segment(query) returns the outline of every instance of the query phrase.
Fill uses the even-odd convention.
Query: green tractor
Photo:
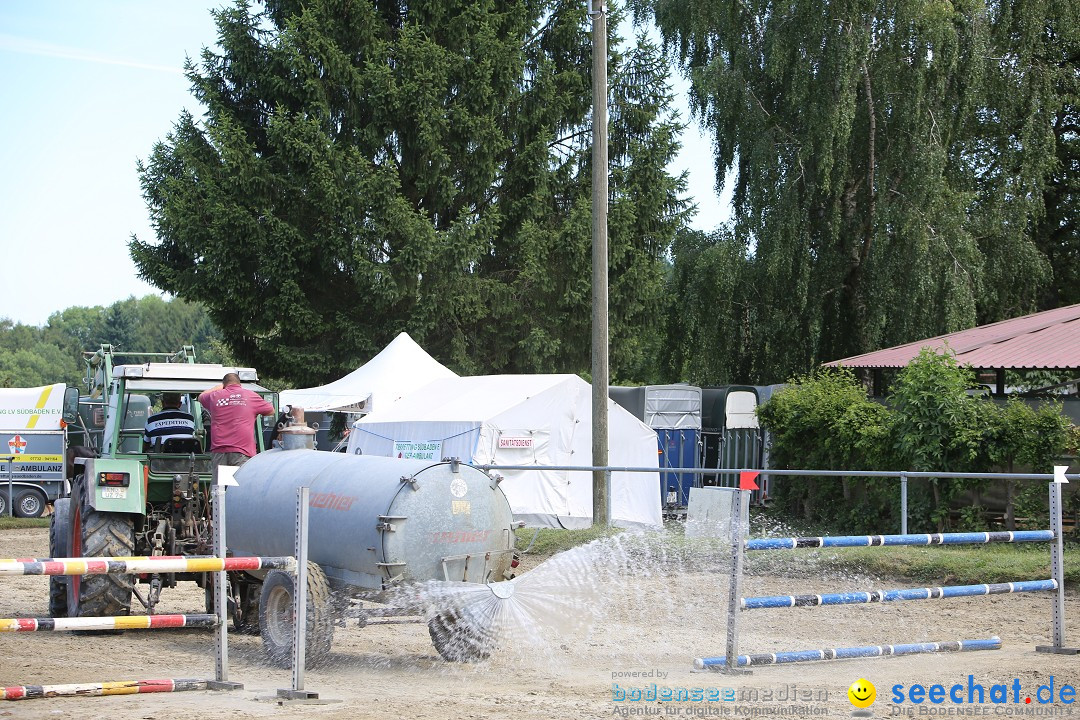
[[[277,407],[276,394],[257,384],[256,370],[195,362],[194,348],[187,346],[175,354],[118,353],[108,344],[86,356],[86,376],[89,395],[80,399],[79,416],[69,430],[69,456],[74,458],[69,491],[55,503],[50,529],[50,556],[55,557],[106,557],[212,555],[213,538],[211,496],[210,419],[196,399],[200,392],[218,383],[227,372],[237,372],[244,387],[258,393]],[[178,581],[194,581],[209,591],[211,585],[204,573],[170,573],[141,576],[110,574],[50,577],[49,609],[52,617],[113,616],[129,614],[133,595],[152,615],[163,588],[174,587]],[[145,446],[143,439],[146,420],[161,393],[178,393],[182,399],[181,407],[195,417],[195,436],[172,444]],[[264,449],[263,418],[253,428],[258,450]],[[234,613],[239,605],[233,598]]]

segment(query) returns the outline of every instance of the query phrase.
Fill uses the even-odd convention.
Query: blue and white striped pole
[[[737,666],[742,667],[842,659],[905,655],[944,652],[988,650],[1001,649],[1001,639],[995,636],[984,640],[969,640],[854,647],[743,655],[738,655]],[[727,661],[725,657],[696,658],[694,664],[697,669],[713,669],[720,670],[726,667]]]
[[[741,599],[741,610],[845,605],[912,600],[923,600],[1058,590],[1057,580],[1045,580],[904,589],[881,591],[858,591],[841,593],[751,597]]]
[[[1038,542],[1050,542],[1055,540],[1055,532],[1052,530],[1009,531],[990,532],[940,533],[893,535],[836,536],[773,538],[759,538],[747,540],[745,549],[749,551],[818,548],[944,545],[968,544]]]

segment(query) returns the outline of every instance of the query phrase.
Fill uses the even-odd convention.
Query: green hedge
[[[1048,401],[1036,407],[1014,397],[1001,406],[980,395],[968,394],[974,380],[972,369],[959,366],[951,353],[938,354],[927,347],[898,375],[885,404],[868,399],[864,386],[849,369],[830,367],[796,379],[757,409],[760,422],[771,433],[770,466],[779,469],[939,471],[943,472],[1050,471],[1057,458],[1075,450],[1077,433],[1056,402]],[[773,498],[790,516],[855,532],[872,532],[899,526],[899,486],[895,478],[814,477],[775,479],[772,486]],[[957,498],[967,490],[976,498],[990,487],[991,480],[936,479],[908,482],[909,531],[976,530],[986,528],[988,519],[979,503],[960,508]],[[1006,522],[1045,526],[1047,513],[1046,488],[1040,484],[1012,482],[1005,485]]]

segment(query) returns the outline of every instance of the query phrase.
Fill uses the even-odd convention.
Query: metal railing
[[[741,473],[756,473],[759,478],[780,477],[838,477],[895,478],[900,481],[899,493],[900,513],[900,534],[908,534],[908,480],[913,479],[972,479],[1053,481],[1055,477],[1053,473],[972,473],[904,471],[802,470],[759,469],[755,468],[725,469],[721,472],[737,477]],[[482,464],[474,466],[485,471],[525,471],[542,469],[546,470],[591,472],[598,471],[605,473],[610,504],[610,492],[611,474],[615,472],[640,473],[667,473],[703,475],[712,475],[718,472],[715,468],[663,468],[604,466],[514,465]],[[1068,480],[1080,480],[1080,473],[1064,475]]]

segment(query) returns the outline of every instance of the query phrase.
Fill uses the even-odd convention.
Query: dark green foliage
[[[757,410],[761,424],[771,432],[771,465],[785,469],[866,470],[965,472],[1023,471],[1047,473],[1075,441],[1075,429],[1052,401],[1035,407],[1015,398],[1002,405],[968,391],[974,377],[970,369],[958,366],[953,356],[926,349],[898,374],[886,406],[867,400],[865,389],[847,369],[827,369],[794,381]],[[851,531],[875,532],[899,526],[899,479],[801,478],[774,479],[774,498],[788,512],[814,522],[827,522]],[[969,493],[974,499],[958,520],[962,529],[986,529],[978,497],[989,489],[987,481],[931,478],[908,481],[909,527],[913,532],[944,529],[961,493]],[[1006,524],[1012,528],[1015,517],[1026,517],[1040,527],[1045,527],[1046,489],[1042,483],[1006,484]]]
[[[900,462],[905,469],[920,471],[942,470],[955,472],[970,471],[987,465],[983,430],[988,408],[993,406],[966,392],[974,383],[974,375],[970,369],[960,367],[951,353],[939,354],[929,348],[923,348],[919,355],[901,372],[890,390],[889,404],[895,415],[895,443]]]
[[[715,249],[675,254],[675,303],[689,317],[669,328],[675,344],[688,326],[711,344],[669,359],[669,377],[691,376],[700,383],[723,383],[734,374],[742,382],[772,383],[813,368],[818,363],[989,322],[1080,299],[1075,281],[1080,265],[1075,221],[1079,170],[1080,11],[1077,3],[1058,0],[1010,0],[909,3],[880,0],[749,0],[732,4],[705,0],[639,0],[636,10],[652,14],[691,84],[691,108],[714,138],[717,183],[734,175],[733,218],[725,245],[735,251],[718,264]],[[746,324],[716,341],[705,330],[731,331],[714,318],[731,310]],[[699,356],[725,342],[739,351],[720,350],[704,365]],[[739,278],[739,292],[731,292],[732,278]],[[700,302],[718,294],[720,303]]]
[[[762,425],[772,433],[770,460],[778,468],[804,468],[837,469],[848,467],[863,469],[877,469],[887,467],[890,459],[886,454],[888,441],[875,447],[871,440],[872,435],[883,434],[888,438],[887,413],[884,407],[869,400],[862,385],[849,370],[826,368],[808,376],[797,378],[776,393],[757,410]],[[855,428],[864,427],[862,433]]]
[[[986,3],[990,23],[991,41],[986,105],[990,111],[981,114],[972,167],[980,173],[979,182],[994,192],[980,194],[983,202],[972,219],[997,228],[997,234],[1028,234],[1052,270],[1052,280],[1037,275],[1040,310],[1080,302],[1080,135],[1080,5],[1072,0],[991,0]],[[1025,278],[1015,276],[1016,259],[1008,254],[1016,245],[989,234],[982,244],[988,256],[994,258],[994,266],[987,279],[987,290],[1001,293]],[[1000,312],[983,313],[982,321],[1002,319],[1018,306],[1006,297],[996,303]],[[1017,207],[1026,211],[1029,223],[1008,225],[1001,221],[1014,214]]]
[[[990,463],[987,454],[986,427],[997,410],[992,403],[967,393],[975,379],[971,369],[959,367],[952,353],[938,354],[929,348],[924,348],[899,375],[892,387],[889,402],[895,416],[895,445],[901,468],[918,471],[977,472],[988,471]],[[932,497],[929,518],[938,530],[947,518],[950,502],[966,487],[972,484],[970,480],[936,478],[918,483],[921,489],[928,483]]]
[[[770,465],[779,469],[839,469],[884,470],[893,468],[891,415],[885,407],[868,399],[864,388],[850,371],[842,368],[821,370],[811,375],[795,379],[758,409],[759,422],[771,432]],[[773,497],[787,512],[812,521],[836,521],[853,531],[870,530],[875,523],[895,525],[893,507],[897,487],[895,481],[878,479],[797,477],[773,479]]]
[[[1062,414],[1060,404],[1049,400],[1035,407],[1017,398],[1011,398],[991,418],[986,430],[988,455],[991,462],[1004,470],[1012,471],[1018,468],[1051,468],[1065,452],[1075,455],[1074,436],[1077,431]],[[1008,529],[1016,529],[1016,517],[1031,519],[1043,515],[1047,501],[1045,489],[1040,485],[1010,481],[1006,485],[1007,502],[1006,523]],[[1078,500],[1073,493],[1073,501]]]
[[[673,267],[668,282],[668,300],[666,326],[668,340],[661,357],[664,376],[673,381],[678,380],[703,385],[739,383],[760,375],[752,342],[758,320],[751,277],[748,248],[728,231],[721,229],[709,234],[685,229],[677,235],[672,249]]]
[[[0,387],[34,387],[59,382],[72,382],[79,379],[74,357],[64,348],[46,340],[40,328],[13,323],[4,318],[0,323]]]
[[[187,71],[205,116],[183,116],[139,170],[158,240],[134,239],[130,249],[143,277],[176,295],[204,302],[237,358],[303,386],[328,381],[366,360],[404,329],[435,356],[465,372],[581,371],[590,367],[591,241],[590,170],[591,44],[585,4],[480,2],[305,1],[275,0],[258,6],[243,2],[217,13],[220,49],[207,49]],[[667,67],[657,49],[642,39],[626,48],[613,34],[610,44],[611,264],[611,367],[613,376],[648,377],[659,348],[664,259],[684,209],[682,182],[664,170],[677,150],[677,118],[670,117]]]
[[[222,357],[212,349],[219,341],[219,334],[201,305],[177,299],[166,301],[152,295],[138,299],[131,297],[106,307],[71,307],[51,315],[45,327],[26,326],[0,318],[0,387],[32,387],[59,382],[77,385],[82,382],[84,369],[82,352],[97,350],[104,342],[121,351],[165,353],[177,351],[184,345],[194,345],[199,362],[222,362]]]

